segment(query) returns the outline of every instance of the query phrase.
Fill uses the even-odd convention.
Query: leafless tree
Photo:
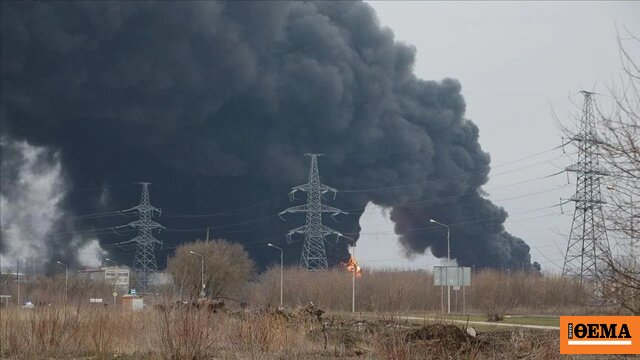
[[[172,276],[176,286],[185,298],[197,298],[201,291],[201,258],[204,263],[204,273],[205,294],[210,297],[227,297],[234,298],[242,289],[254,273],[254,263],[241,245],[222,240],[215,240],[211,241],[197,241],[180,245],[176,250],[175,256],[169,259],[168,270]]]
[[[616,239],[619,245],[617,251],[605,253],[605,261],[609,268],[604,279],[614,301],[623,308],[635,314],[640,314],[640,249],[640,210],[638,204],[640,198],[640,62],[631,55],[640,51],[640,39],[625,29],[625,35],[618,35],[619,52],[623,70],[621,75],[608,89],[608,94],[600,98],[611,99],[606,111],[604,106],[598,106],[597,138],[598,148],[601,159],[609,174],[607,182],[607,202],[605,215],[607,231],[611,238]]]

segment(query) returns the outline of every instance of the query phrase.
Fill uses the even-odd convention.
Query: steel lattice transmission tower
[[[147,293],[151,288],[150,280],[151,276],[157,272],[157,266],[154,249],[154,244],[160,244],[162,243],[153,236],[153,230],[163,228],[163,226],[151,219],[155,215],[161,216],[161,209],[155,207],[151,205],[148,187],[150,183],[142,182],[142,189],[140,205],[124,211],[137,211],[140,219],[123,226],[128,226],[138,229],[138,235],[133,239],[123,243],[136,243],[136,250],[133,262],[134,276],[134,286],[142,293]]]
[[[333,192],[335,198],[337,191],[335,188],[320,183],[320,181],[317,158],[323,154],[304,154],[311,157],[311,165],[308,179],[308,183],[293,187],[289,194],[290,199],[293,201],[296,191],[303,191],[307,193],[307,204],[291,207],[279,213],[280,218],[284,213],[306,213],[306,222],[303,226],[290,230],[287,234],[287,242],[292,243],[291,235],[295,233],[303,233],[305,236],[300,262],[300,267],[309,271],[315,271],[328,269],[328,265],[325,246],[325,235],[334,234],[338,236],[343,236],[341,233],[322,224],[322,213],[332,213],[332,217],[337,215],[346,213],[336,208],[321,203],[323,193]]]
[[[603,257],[609,255],[609,244],[605,226],[602,208],[603,202],[601,192],[601,178],[608,174],[599,166],[599,155],[592,95],[593,93],[585,91],[580,91],[584,96],[584,104],[579,133],[571,139],[576,145],[578,149],[578,162],[570,166],[565,170],[577,173],[576,193],[571,199],[575,204],[574,215],[563,268],[563,275],[577,279],[583,284],[594,288],[597,294],[601,296],[604,285],[601,280],[601,275],[607,270],[606,263]]]

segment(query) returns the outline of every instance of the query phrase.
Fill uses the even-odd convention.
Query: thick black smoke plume
[[[515,268],[530,267],[529,246],[503,230],[507,213],[482,197],[481,187],[487,180],[490,159],[478,143],[478,127],[464,117],[465,105],[459,82],[448,78],[440,82],[419,80],[413,73],[415,48],[395,41],[392,31],[381,27],[371,7],[361,2],[1,2],[1,122],[3,135],[57,151],[72,191],[66,197],[66,207],[78,215],[135,206],[139,198],[139,186],[119,186],[139,181],[152,181],[151,202],[165,210],[159,221],[169,228],[159,236],[167,247],[205,235],[205,230],[187,230],[212,226],[211,236],[243,241],[258,260],[264,263],[264,240],[279,236],[298,223],[280,221],[274,214],[291,205],[285,195],[291,186],[305,183],[309,165],[306,151],[327,154],[319,160],[322,181],[339,189],[378,189],[368,191],[339,193],[333,205],[354,211],[333,226],[357,238],[359,217],[368,201],[393,209],[391,215],[407,252],[423,252],[429,248],[438,257],[447,256],[443,230],[429,226],[429,217],[452,225],[452,256],[465,265]],[[130,222],[130,217],[73,220],[80,229]],[[263,202],[245,210],[208,217],[178,217],[169,215],[213,213]],[[333,264],[347,256],[346,242],[329,249]],[[70,245],[66,237],[54,234],[47,239],[60,248]],[[102,245],[132,237],[100,234]],[[287,254],[293,262],[300,253],[291,249]]]

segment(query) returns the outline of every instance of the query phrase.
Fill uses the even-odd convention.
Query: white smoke
[[[0,197],[0,224],[2,236],[0,243],[0,263],[3,267],[15,265],[16,261],[27,259],[37,259],[40,265],[44,265],[45,260],[50,258],[50,247],[46,245],[49,238],[60,235],[55,233],[55,226],[65,215],[61,205],[65,195],[64,178],[59,155],[46,148],[31,145],[24,141],[14,141],[3,136],[0,140],[0,146],[3,150]],[[87,240],[74,236],[71,242],[78,244],[85,243],[75,255],[80,263],[88,266],[97,264],[104,253],[95,239]],[[78,249],[78,246],[71,246],[70,249]]]
[[[92,239],[79,248],[77,254],[77,259],[80,265],[87,267],[97,267],[101,265],[101,261],[108,255],[106,251],[101,248],[97,239]]]

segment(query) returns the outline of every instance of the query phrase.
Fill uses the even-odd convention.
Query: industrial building
[[[115,291],[119,294],[126,294],[129,292],[130,276],[130,271],[128,268],[111,266],[112,267],[89,268],[78,270],[76,274],[78,279],[88,279],[98,281],[104,281],[115,285]]]

